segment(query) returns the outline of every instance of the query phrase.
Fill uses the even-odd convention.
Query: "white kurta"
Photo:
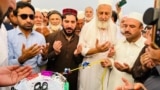
[[[5,29],[4,25],[2,25],[0,31],[0,66],[4,66],[8,65],[8,51],[7,38],[7,31]]]
[[[0,31],[0,67],[5,66],[9,65],[8,64],[8,51],[7,38],[7,32],[4,26],[5,25],[2,25]],[[7,87],[0,87],[0,90],[11,90]]]
[[[101,44],[107,41],[109,41],[113,44],[115,43],[116,39],[116,27],[114,23],[110,20],[110,22],[108,30],[100,31],[96,26],[96,21],[95,17],[92,21],[86,24],[85,25],[82,29],[81,34],[80,32],[80,37],[79,44],[83,45],[82,46],[82,55],[85,56],[83,60],[84,61],[88,61],[90,63],[94,63],[105,58],[107,58],[107,52],[94,54],[95,55],[88,55],[87,57],[86,53],[87,53],[89,49],[94,48],[95,48],[96,39],[98,39]],[[92,66],[88,68],[89,67],[80,70],[79,77],[79,90],[102,90],[103,87],[105,90],[108,80],[107,81],[109,74],[109,70],[107,70],[101,67],[100,63],[97,63]],[[106,75],[105,73],[106,71]],[[104,84],[104,88],[103,86]]]
[[[115,57],[115,61],[119,62],[123,64],[123,63],[127,63],[130,67],[132,67],[140,52],[144,46],[144,43],[146,39],[142,37],[140,37],[139,40],[138,40],[134,43],[130,43],[125,40],[120,41],[116,44],[115,49],[116,52]],[[134,82],[134,80],[131,75],[124,72],[122,72],[118,71],[114,66],[113,68],[110,75],[108,87],[108,90],[116,90],[114,89],[118,86],[120,86],[124,84],[122,81],[122,77],[123,77],[130,81],[130,82]]]

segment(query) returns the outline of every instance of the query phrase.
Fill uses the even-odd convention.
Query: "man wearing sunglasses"
[[[32,66],[33,73],[37,73],[41,71],[40,70],[39,66],[41,66],[47,63],[48,59],[47,61],[48,46],[50,45],[46,44],[45,39],[43,35],[39,33],[34,30],[32,30],[34,23],[35,10],[33,6],[30,4],[29,3],[20,1],[20,2],[17,3],[17,7],[15,11],[15,16],[16,14],[18,24],[17,28],[16,28],[12,30],[8,31],[8,39],[9,57],[9,64],[12,65],[28,65]]]

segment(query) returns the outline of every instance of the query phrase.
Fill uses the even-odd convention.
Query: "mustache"
[[[65,29],[68,29],[75,30],[73,29],[69,27]]]
[[[124,34],[132,34],[130,32],[126,31],[125,30]]]

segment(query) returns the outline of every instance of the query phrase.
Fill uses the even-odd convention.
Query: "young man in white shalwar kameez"
[[[111,47],[113,47],[113,46],[116,41],[116,26],[111,19],[112,11],[112,0],[99,0],[99,3],[96,12],[96,16],[92,21],[87,24],[85,24],[81,31],[80,36],[79,44],[83,45],[82,46],[82,54],[84,57],[83,62],[88,62],[91,64],[95,63],[93,65],[80,70],[79,77],[79,86],[78,90],[106,90],[106,88],[110,71],[109,68],[111,66],[111,62],[108,58],[108,53]],[[100,63],[101,61],[105,61],[104,60],[108,63],[108,67],[107,68],[103,68]]]

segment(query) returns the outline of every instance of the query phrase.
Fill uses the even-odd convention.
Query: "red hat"
[[[73,15],[77,16],[77,11],[75,9],[67,8],[65,9],[63,9],[63,15],[69,14],[73,14]]]

